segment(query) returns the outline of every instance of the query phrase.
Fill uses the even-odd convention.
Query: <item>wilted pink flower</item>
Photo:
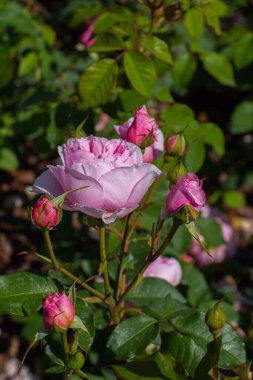
[[[172,258],[165,258],[160,256],[156,260],[152,262],[146,270],[143,275],[143,277],[157,277],[163,279],[169,283],[174,286],[177,286],[181,281],[182,275],[182,271],[181,267],[179,263],[176,259]]]
[[[59,222],[60,217],[58,208],[46,195],[38,200],[34,206],[32,206],[31,211],[31,220],[34,225],[38,228],[42,230],[50,230],[54,228]]]
[[[89,26],[84,33],[81,34],[80,38],[80,42],[87,48],[94,44],[96,41],[96,37],[93,37],[91,40],[90,38],[92,35],[94,31],[94,28],[91,26]]]
[[[200,209],[204,206],[206,201],[206,197],[202,187],[203,182],[193,173],[188,173],[186,179],[181,176],[176,184],[169,192],[166,201],[166,210],[169,215],[173,214],[179,211],[183,207],[188,205],[193,207],[196,211],[200,211]]]
[[[211,256],[209,256],[206,252],[195,239],[192,239],[190,249],[190,253],[200,267],[203,267],[215,263],[220,263],[233,255],[235,251],[235,244],[233,238],[233,230],[231,226],[227,223],[223,221],[221,217],[215,214],[210,208],[211,207],[206,206],[201,213],[202,217],[209,217],[213,219],[220,224],[221,229],[224,241],[224,243],[216,247],[210,247],[208,250]],[[203,236],[200,235],[200,239],[204,240]]]
[[[181,156],[185,153],[186,147],[186,142],[184,136],[180,134],[176,134],[178,135],[171,136],[168,140],[167,145],[167,153],[170,155]]]
[[[164,149],[164,137],[162,132],[159,128],[154,118],[149,115],[145,105],[144,105],[135,111],[135,117],[130,119],[121,126],[116,125],[115,129],[121,139],[126,140],[138,146],[142,145],[144,139],[148,137],[151,133],[154,142],[149,146],[145,148],[144,155],[144,162],[152,162],[153,160],[161,155]]]
[[[73,189],[80,189],[67,195],[62,208],[69,210],[77,210],[96,218],[101,218],[106,223],[111,223],[133,211],[138,205],[153,182],[161,175],[161,171],[155,166],[151,164],[144,163],[142,154],[140,148],[123,140],[108,140],[104,138],[90,136],[86,138],[73,138],[68,140],[67,144],[59,147],[59,152],[61,159],[60,165],[53,166],[49,165],[48,170],[36,179],[33,189],[37,192],[47,193],[54,197]],[[86,186],[86,188],[80,188]]]
[[[43,304],[43,319],[45,327],[49,330],[52,330],[56,326],[63,330],[67,330],[70,326],[73,321],[75,315],[75,311],[74,307],[72,303],[65,293],[57,293],[53,295],[48,295]]]

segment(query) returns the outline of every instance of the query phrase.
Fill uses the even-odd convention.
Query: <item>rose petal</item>
[[[42,173],[39,177],[37,177],[34,184],[32,188],[33,191],[37,193],[43,193],[47,194],[52,197],[55,197],[64,193],[64,191],[50,170],[46,170],[46,171]]]
[[[73,169],[61,166],[48,166],[49,169],[53,174],[62,187],[64,192],[75,189],[80,189],[68,195],[67,195],[66,199],[73,204],[82,204],[83,206],[90,207],[101,208],[103,203],[103,190],[100,184],[94,179],[74,170]],[[80,187],[88,186],[81,190]]]

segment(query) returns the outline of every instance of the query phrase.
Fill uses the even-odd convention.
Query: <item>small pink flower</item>
[[[96,37],[94,37],[91,39],[90,39],[94,31],[94,28],[91,26],[89,26],[84,33],[81,34],[80,38],[80,42],[87,48],[88,48],[96,42]]]
[[[169,258],[159,257],[152,263],[151,263],[144,273],[142,277],[155,277],[163,279],[169,283],[173,286],[177,286],[181,281],[182,275],[182,271],[181,267],[179,263],[176,259],[172,258]]]
[[[203,182],[193,173],[188,173],[186,179],[181,176],[175,186],[169,191],[166,201],[166,210],[169,215],[173,214],[179,211],[183,207],[188,205],[193,207],[196,211],[200,211],[200,209],[204,206],[206,201],[206,197],[204,192],[202,188]]]
[[[31,209],[31,220],[34,225],[38,228],[42,230],[50,230],[54,228],[59,222],[59,210],[57,206],[46,196],[42,197],[42,199],[41,197]]]
[[[186,149],[186,142],[184,136],[180,134],[178,134],[169,138],[168,142],[167,143],[167,153],[170,155],[181,156],[185,153]]]
[[[51,330],[56,326],[63,330],[67,330],[70,326],[73,320],[75,315],[75,311],[74,307],[72,303],[65,293],[57,293],[53,295],[48,295],[44,302],[43,307],[43,319],[45,327],[49,330]]]
[[[144,162],[151,162],[162,154],[164,147],[164,137],[162,132],[159,128],[154,118],[149,115],[145,105],[144,105],[135,111],[135,117],[130,119],[121,126],[115,125],[115,129],[121,139],[126,140],[138,146],[142,145],[144,139],[147,138],[152,132],[154,142],[149,146],[145,148],[144,155]]]

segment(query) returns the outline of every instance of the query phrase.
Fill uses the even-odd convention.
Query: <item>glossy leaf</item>
[[[238,70],[240,70],[246,67],[253,62],[253,33],[251,32],[247,32],[244,34],[233,44],[232,49],[232,57],[235,65]]]
[[[80,347],[87,353],[93,341],[93,339],[95,332],[95,328],[92,310],[91,309],[83,300],[77,297],[75,306],[76,316],[78,316],[82,322],[86,329],[86,331],[81,329],[79,331],[79,337],[78,342]]]
[[[176,59],[172,68],[172,75],[176,88],[183,88],[188,85],[188,84],[192,78],[196,71],[197,67],[197,62],[196,58],[192,55],[188,53],[185,53],[178,55]]]
[[[229,60],[223,55],[219,53],[213,52],[209,52],[204,54],[201,58],[203,63],[203,65],[207,72],[212,76],[219,82],[224,85],[231,86],[235,86],[235,81],[233,68]]]
[[[190,34],[193,38],[196,38],[202,35],[204,31],[205,26],[204,23],[204,19],[203,15],[199,9],[197,8],[191,8],[186,14],[184,20],[185,25]]]
[[[85,108],[92,107],[105,102],[109,97],[116,83],[118,72],[118,66],[115,60],[111,59],[104,59],[94,63],[90,65],[87,69],[82,75],[79,82],[79,93],[82,100],[82,104]]]
[[[127,364],[123,366],[113,365],[113,369],[118,378],[122,380],[165,380],[168,378],[164,376],[163,376],[159,369],[159,368],[155,362],[149,361],[139,361],[135,362],[127,363]]]
[[[142,46],[156,57],[161,60],[170,64],[172,64],[173,60],[167,44],[166,42],[162,40],[157,37],[153,36],[154,37],[148,37],[141,40],[141,46]]]
[[[107,348],[110,354],[117,360],[123,360],[132,359],[136,356],[141,354],[147,345],[151,343],[155,338],[158,333],[158,325],[156,319],[150,317],[145,315],[140,315],[128,319],[118,324],[110,336],[107,344]]]
[[[189,148],[186,152],[185,157],[185,164],[187,168],[188,171],[197,172],[202,166],[204,162],[205,156],[205,147],[203,141],[200,140],[202,139],[197,139],[191,143]]]
[[[114,34],[110,33],[104,33],[97,36],[95,44],[90,47],[89,48],[89,52],[105,52],[123,50],[124,46],[122,41],[119,37]]]
[[[201,134],[203,137],[204,142],[212,146],[212,147],[217,154],[221,156],[224,154],[225,150],[225,142],[224,135],[220,127],[213,123],[203,123],[201,126]]]
[[[127,52],[124,56],[124,68],[128,78],[130,81],[134,89],[144,96],[150,98],[153,96],[156,78],[156,71],[153,63],[151,59],[145,55],[138,52],[130,51],[132,52]]]
[[[231,121],[231,131],[234,135],[235,134],[245,133],[253,131],[253,102],[251,101],[243,101],[237,105],[232,114]]]
[[[151,277],[149,278],[144,278],[141,282],[133,291],[129,293],[128,297],[128,301],[132,303],[137,307],[142,308],[146,314],[158,319],[165,318],[169,318],[176,313],[186,308],[185,300],[181,293],[167,282],[163,280],[158,278]]]
[[[203,302],[203,301],[210,300],[211,296],[212,295],[206,280],[203,274],[196,268],[193,268],[189,270],[185,270],[183,273],[183,279],[186,283],[188,287],[187,292],[187,299],[189,303],[193,306],[196,306]]]
[[[41,308],[43,299],[49,293],[54,293],[60,291],[54,281],[46,276],[29,272],[21,272],[12,274],[0,276],[0,314],[12,314],[24,316],[34,313]]]

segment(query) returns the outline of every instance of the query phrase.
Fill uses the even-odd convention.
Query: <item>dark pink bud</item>
[[[157,141],[156,130],[157,132],[157,124],[154,118],[151,117],[148,113],[145,105],[144,105],[135,111],[135,116],[129,128],[126,133],[126,140],[138,146],[142,145],[144,139],[148,137],[151,134],[153,134],[153,138],[150,144],[151,145],[155,141]]]
[[[177,156],[181,156],[185,153],[186,147],[186,142],[184,136],[180,134],[178,134],[169,138],[169,139],[167,143],[167,153],[170,155]]]
[[[43,319],[45,327],[49,330],[54,330],[58,332],[61,330],[67,330],[72,323],[75,315],[75,311],[74,307],[72,303],[65,293],[57,293],[53,295],[48,295],[44,301],[43,308]]]
[[[36,203],[31,209],[31,220],[34,225],[38,228],[44,230],[50,230],[54,228],[59,222],[61,218],[60,217],[60,210],[47,196],[43,196],[45,197],[40,198]]]
[[[94,44],[96,41],[96,37],[91,38],[92,35],[94,31],[94,28],[91,26],[89,26],[84,33],[81,34],[80,38],[80,42],[87,48]]]
[[[166,201],[166,209],[169,215],[173,214],[177,212],[185,206],[190,206],[198,212],[204,206],[206,201],[206,197],[204,192],[202,188],[203,182],[193,173],[188,173],[187,178],[180,177],[178,181],[168,194]]]

